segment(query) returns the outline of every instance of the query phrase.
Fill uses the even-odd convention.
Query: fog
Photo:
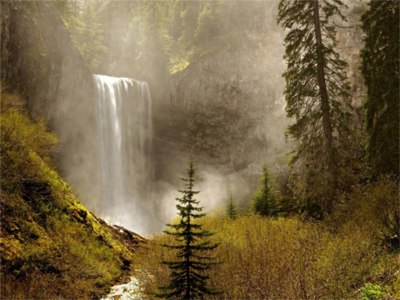
[[[285,66],[284,60],[283,31],[276,23],[277,1],[96,1],[82,0],[37,4],[37,9],[44,14],[51,6],[55,7],[67,30],[70,40],[79,51],[80,57],[65,50],[58,50],[63,57],[60,77],[66,87],[58,91],[57,101],[46,104],[53,113],[46,114],[52,127],[61,138],[58,160],[62,174],[86,206],[96,214],[111,223],[117,223],[139,233],[148,234],[159,232],[176,214],[175,199],[181,186],[180,178],[185,177],[188,159],[193,159],[197,172],[195,188],[200,191],[198,198],[207,213],[222,211],[231,194],[242,209],[246,209],[250,197],[256,191],[262,163],[267,163],[272,174],[282,171],[287,164],[290,147],[284,135],[288,122],[285,116],[283,92],[284,82],[282,76]],[[106,172],[104,165],[112,166],[115,161],[105,162],[100,150],[103,142],[98,127],[102,120],[96,108],[98,99],[91,74],[130,78],[139,82],[147,82],[152,99],[152,116],[138,116],[133,104],[124,113],[124,124],[138,128],[140,122],[152,122],[151,144],[142,159],[147,171],[136,168],[134,172],[119,174],[126,185],[139,186],[139,192],[126,192],[117,203],[108,199],[105,190],[114,189],[116,178],[101,179]],[[137,164],[137,154],[121,151],[122,165]],[[138,145],[141,140],[126,136],[128,147]],[[51,19],[41,21],[46,31],[52,28]],[[75,96],[84,89],[88,90],[84,96]],[[125,128],[122,134],[129,135],[131,128]],[[60,48],[69,49],[64,41]],[[147,195],[143,189],[151,189]]]
[[[226,202],[231,195],[239,204],[241,208],[246,209],[249,198],[257,187],[261,164],[267,161],[272,173],[286,163],[288,148],[283,134],[288,122],[285,117],[283,95],[283,34],[275,20],[277,1],[178,2],[174,5],[161,2],[92,2],[82,1],[79,7],[83,17],[91,9],[103,23],[101,35],[105,50],[95,52],[101,59],[91,65],[92,72],[118,77],[126,77],[148,82],[153,100],[153,149],[145,155],[154,171],[146,180],[151,181],[151,192],[145,196],[143,191],[122,197],[118,206],[104,195],[104,191],[113,186],[94,178],[83,185],[74,178],[83,178],[90,170],[83,168],[70,170],[66,169],[67,177],[73,186],[83,195],[82,200],[96,213],[111,223],[116,223],[143,234],[158,232],[176,215],[175,198],[179,196],[178,190],[181,186],[180,178],[186,175],[187,161],[192,158],[198,171],[196,189],[200,191],[198,197],[207,212],[223,211]],[[125,181],[133,185],[143,180],[143,173],[125,175]],[[97,155],[93,155],[93,165],[103,169]],[[125,155],[122,159],[124,165],[137,160]],[[225,119],[223,115],[231,115],[233,120]]]

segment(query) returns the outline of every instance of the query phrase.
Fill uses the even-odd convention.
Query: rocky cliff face
[[[275,9],[269,9],[264,19],[256,29],[249,30],[245,28],[240,32],[235,32],[236,38],[222,45],[209,45],[206,53],[198,57],[184,69],[171,75],[168,91],[156,108],[156,134],[160,157],[171,156],[167,152],[181,151],[185,155],[198,155],[203,163],[223,166],[227,170],[243,171],[247,173],[256,173],[260,170],[253,166],[265,161],[271,163],[278,170],[289,148],[284,137],[285,130],[290,121],[286,119],[284,109],[285,103],[283,93],[285,83],[282,74],[285,68],[283,39],[284,31],[275,24],[276,13]],[[348,1],[348,7],[344,12],[348,19],[348,23],[338,24],[339,52],[349,64],[349,77],[352,88],[352,103],[359,116],[363,114],[361,110],[364,88],[359,68],[360,64],[359,53],[362,43],[362,33],[359,20],[367,0]]]
[[[93,177],[98,176],[97,167],[93,162],[97,154],[95,143],[97,132],[95,117],[92,75],[86,63],[82,58],[78,49],[74,46],[66,29],[56,10],[55,3],[44,1],[23,2],[19,1],[1,1],[1,8],[1,55],[2,71],[1,76],[3,88],[20,91],[27,100],[27,106],[30,113],[33,117],[43,117],[60,138],[60,144],[58,158],[60,169],[77,191],[84,190],[89,190]],[[83,174],[74,171],[86,164],[93,164],[84,168],[93,170],[92,174]],[[89,199],[95,199],[97,195],[93,189],[93,194]],[[93,159],[84,159],[88,157]]]
[[[279,168],[279,160],[283,161],[287,150],[284,133],[288,121],[285,117],[283,93],[284,83],[282,76],[284,67],[282,38],[284,33],[270,24],[277,31],[261,27],[259,31],[266,30],[264,34],[254,34],[244,31],[238,39],[242,42],[235,45],[227,44],[198,58],[182,70],[171,75],[168,92],[164,96],[163,101],[156,101],[155,118],[157,160],[165,174],[159,174],[164,177],[174,172],[174,167],[171,163],[171,157],[182,166],[191,155],[202,167],[213,166],[224,174],[240,172],[241,176],[252,179],[259,174],[260,166],[263,162],[269,162],[276,172]]]
[[[339,45],[339,50],[344,59],[349,65],[348,71],[348,76],[352,89],[352,104],[354,108],[359,109],[363,104],[366,91],[363,78],[360,70],[361,66],[360,50],[363,46],[364,33],[362,29],[361,19],[361,15],[366,11],[369,0],[354,0],[350,1],[346,1],[347,6],[348,6],[344,13],[347,18],[347,22],[343,24],[338,24],[338,30],[337,30]]]

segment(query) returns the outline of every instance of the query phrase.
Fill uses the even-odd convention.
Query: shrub
[[[325,299],[356,298],[359,287],[373,278],[392,278],[399,266],[396,256],[387,252],[377,239],[370,235],[365,235],[362,227],[354,226],[351,231],[346,227],[335,232],[329,231],[323,222],[305,222],[295,218],[272,218],[250,215],[231,220],[214,216],[206,217],[203,222],[204,228],[216,232],[213,241],[221,243],[214,253],[218,260],[224,262],[210,272],[210,287],[224,290],[223,299],[265,299],[269,298],[288,299],[302,299],[306,298]],[[168,282],[168,271],[164,266],[160,266],[159,261],[174,258],[170,251],[161,248],[160,244],[168,242],[170,238],[164,235],[155,238],[146,249],[142,249],[138,258],[138,267],[141,271],[137,276],[145,291],[152,292],[156,288],[155,282]]]
[[[361,299],[364,300],[379,300],[384,299],[384,297],[386,293],[387,292],[385,288],[378,284],[367,283],[362,287],[361,292]]]
[[[26,113],[21,112],[14,110],[8,110],[0,115],[0,156],[2,172],[2,188],[6,190],[12,191],[20,189],[23,181],[34,181],[38,176],[33,157],[38,156],[47,164],[51,162],[51,156],[54,151],[57,141],[56,136],[47,130],[43,121],[34,122],[30,120]]]
[[[327,218],[326,223],[331,230],[339,230],[339,228],[350,230],[356,227],[363,229],[363,233],[367,236],[378,239],[395,251],[399,251],[400,214],[398,180],[385,176],[375,182],[364,185],[355,186],[351,192],[342,196],[341,200],[334,210],[333,214]]]
[[[129,269],[132,258],[132,248],[122,240],[121,236],[103,222],[96,218],[80,204],[72,193],[71,189],[53,168],[51,160],[57,140],[55,136],[47,130],[43,121],[32,121],[25,112],[11,109],[2,110],[0,117],[0,138],[1,180],[0,200],[2,224],[0,228],[1,280],[1,296],[5,299],[54,299],[58,298],[75,299],[96,299],[109,292],[109,286],[123,275],[123,270]]]

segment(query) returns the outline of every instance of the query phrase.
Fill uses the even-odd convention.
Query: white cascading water
[[[109,222],[122,225],[133,230],[146,232],[146,215],[149,219],[151,213],[150,201],[152,167],[149,157],[151,157],[153,132],[152,127],[152,101],[147,83],[125,78],[114,77],[102,75],[93,75],[97,96],[97,119],[99,134],[101,181],[101,198],[96,205],[96,213]]]

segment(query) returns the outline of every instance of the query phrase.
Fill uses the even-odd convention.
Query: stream
[[[112,287],[108,295],[107,295],[103,298],[100,300],[139,300],[143,299],[143,294],[139,284],[139,282],[135,277],[131,277],[131,280],[127,283],[119,285],[116,285]]]

